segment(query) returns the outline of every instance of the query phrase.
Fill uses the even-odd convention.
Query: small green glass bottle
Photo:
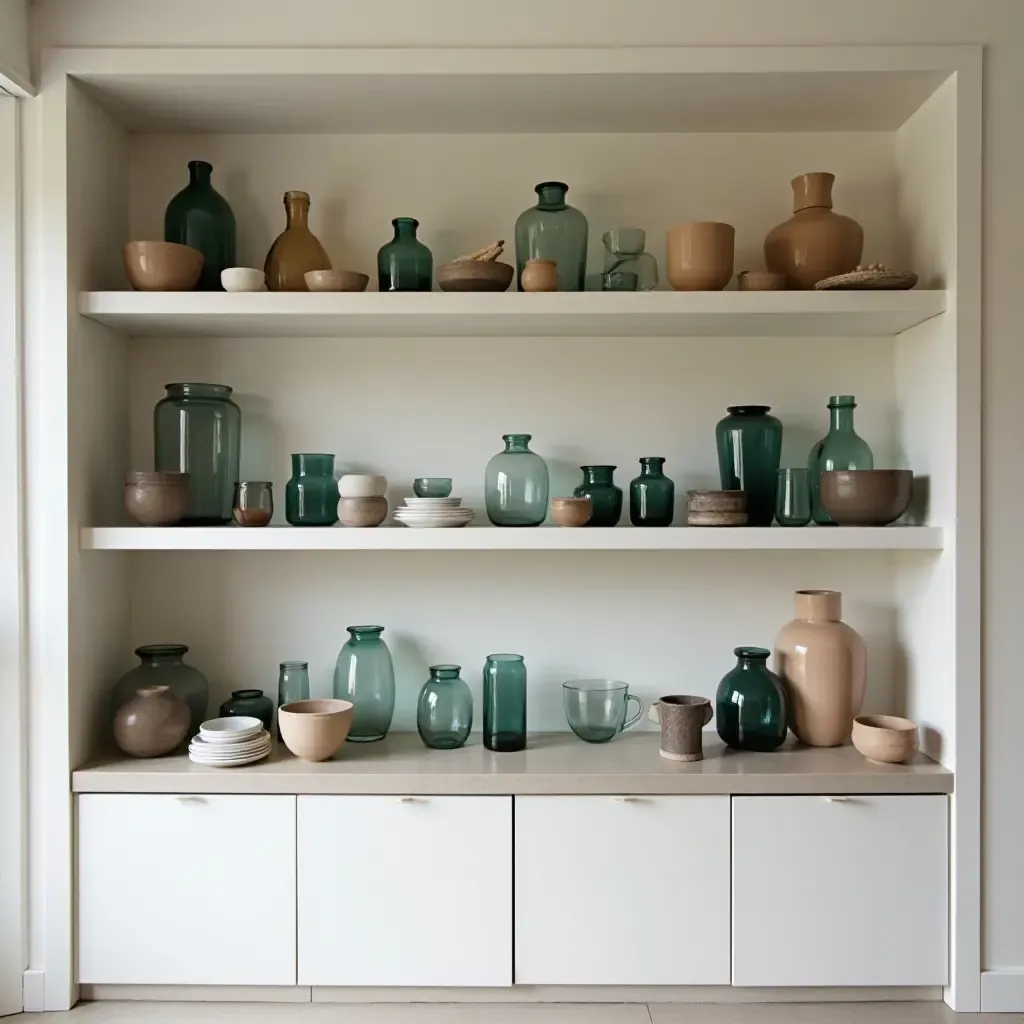
[[[259,718],[267,732],[271,731],[274,712],[274,704],[260,689],[242,689],[233,691],[231,697],[222,703],[219,710],[221,717],[246,716]]]
[[[737,647],[734,651],[738,663],[720,682],[716,695],[716,728],[723,742],[734,749],[763,752],[773,751],[784,743],[787,733],[787,715],[785,690],[781,681],[766,665],[771,652],[767,649],[755,647]]]
[[[663,468],[666,459],[662,457],[644,457],[639,460],[641,467],[641,474],[630,482],[630,519],[633,526],[666,527],[671,524],[674,514],[674,482],[664,475]]]
[[[417,703],[417,729],[422,740],[427,747],[438,749],[453,749],[463,746],[471,732],[473,716],[472,696],[469,686],[460,676],[461,665],[436,665],[430,667],[430,678],[421,689]]]
[[[834,395],[829,398],[830,426],[829,433],[812,448],[808,460],[812,513],[815,522],[820,525],[834,525],[834,521],[821,506],[819,496],[819,477],[822,472],[838,470],[870,470],[874,468],[872,451],[866,442],[856,434],[854,427],[855,398],[851,395]]]
[[[428,292],[432,290],[433,278],[433,261],[430,249],[416,238],[416,233],[419,223],[415,218],[400,217],[393,220],[394,238],[379,250],[377,258],[379,292],[415,291]]]
[[[485,748],[498,752],[511,752],[523,750],[526,746],[526,724],[527,674],[523,656],[516,654],[492,654],[487,657],[483,671],[483,740]]]
[[[580,466],[584,476],[583,483],[577,486],[574,491],[575,497],[589,497],[592,502],[593,513],[590,520],[586,523],[586,527],[613,527],[617,525],[621,516],[623,496],[621,488],[614,484],[613,475],[616,466],[602,465]]]
[[[236,221],[230,205],[212,186],[213,165],[204,161],[189,161],[189,184],[171,199],[165,211],[163,240],[189,246],[203,253],[204,262],[195,290],[223,291],[220,278],[222,270],[236,266]]]

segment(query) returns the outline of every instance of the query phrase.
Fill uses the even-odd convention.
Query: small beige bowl
[[[140,525],[149,527],[172,526],[181,520],[187,509],[189,498],[189,474],[168,472],[131,472],[126,475],[124,485],[124,505],[130,516]]]
[[[330,270],[315,270],[304,273],[304,278],[307,288],[311,292],[364,292],[369,282],[368,275],[353,271],[328,269]]]
[[[773,291],[786,289],[786,279],[785,274],[767,271],[742,271],[737,278],[737,286],[739,291]]]
[[[313,762],[323,761],[332,757],[343,745],[351,728],[354,706],[351,702],[335,699],[289,701],[278,709],[278,720],[281,737],[287,748],[301,760]]]
[[[338,508],[339,518],[343,526],[362,528],[379,526],[387,517],[388,509],[387,498],[380,496],[368,497],[340,497]]]
[[[384,475],[370,474],[345,474],[340,477],[338,484],[340,498],[366,498],[381,497],[385,495],[387,490],[387,479]]]
[[[191,291],[198,281],[204,262],[204,255],[198,250],[182,244],[157,241],[131,241],[122,246],[122,256],[127,277],[133,289],[143,291]]]
[[[911,760],[919,749],[918,727],[915,722],[901,717],[878,715],[863,715],[855,718],[852,730],[852,741],[856,749],[869,760],[881,763],[902,763]]]
[[[551,499],[551,511],[552,519],[559,525],[565,527],[583,527],[591,519],[593,512],[593,503],[589,497],[566,497]]]
[[[234,293],[251,292],[257,292],[265,290],[265,275],[263,270],[238,266],[221,270],[221,284],[225,291]]]

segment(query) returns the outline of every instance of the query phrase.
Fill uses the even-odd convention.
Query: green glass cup
[[[445,498],[451,496],[452,486],[452,478],[424,477],[413,480],[413,489],[415,496],[422,498]]]
[[[810,471],[806,468],[794,467],[778,469],[775,515],[776,520],[780,526],[807,526],[811,519]]]
[[[487,749],[498,752],[515,752],[526,748],[527,671],[522,655],[501,653],[488,655],[483,670],[483,743]]]
[[[629,694],[627,684],[612,680],[588,679],[563,683],[563,704],[567,722],[576,736],[588,743],[603,743],[636,724],[643,714],[643,705],[639,698]],[[636,714],[627,719],[629,701],[634,701],[637,706]]]

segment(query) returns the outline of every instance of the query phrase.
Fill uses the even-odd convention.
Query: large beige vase
[[[863,229],[854,219],[832,212],[832,189],[835,177],[832,173],[818,172],[796,176],[791,182],[794,194],[794,217],[770,231],[764,243],[765,262],[769,271],[785,274],[790,288],[812,289],[817,282],[829,277],[854,271],[859,264],[863,250]]]
[[[686,291],[721,290],[731,281],[734,264],[735,230],[732,225],[716,222],[691,222],[672,226],[667,232],[667,275],[673,289]]]
[[[866,685],[866,651],[864,641],[856,631],[842,621],[842,594],[836,591],[809,590],[795,592],[795,619],[783,627],[775,641],[775,670],[786,686],[790,728],[800,741],[810,746],[827,747],[842,745],[850,738],[854,717],[860,713]]]

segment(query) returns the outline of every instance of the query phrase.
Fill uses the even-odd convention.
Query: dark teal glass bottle
[[[284,704],[294,701],[309,699],[310,694],[308,668],[308,663],[300,661],[288,661],[280,663],[279,674],[277,700],[278,709]],[[280,729],[278,724],[278,740],[281,740]]]
[[[187,245],[204,253],[204,262],[195,290],[223,290],[220,278],[222,270],[236,266],[236,221],[230,205],[212,186],[212,165],[204,161],[189,161],[188,166],[190,183],[172,198],[166,209],[164,221],[164,241]]]
[[[223,702],[220,707],[219,712],[222,717],[241,716],[248,716],[257,718],[262,722],[265,729],[269,732],[272,727],[274,711],[274,702],[259,689],[242,689],[233,691],[230,699]]]
[[[507,434],[502,436],[506,449],[489,459],[485,473],[485,505],[488,517],[493,525],[502,527],[537,526],[543,522],[548,509],[549,475],[547,466],[543,458],[529,448],[531,434]]]
[[[420,291],[431,292],[433,281],[433,261],[430,249],[416,238],[416,233],[419,223],[415,218],[401,217],[393,219],[394,237],[379,250],[377,258],[378,274],[378,287],[381,292]]]
[[[644,457],[640,459],[641,474],[630,482],[630,520],[634,526],[666,527],[671,524],[674,514],[674,482],[663,473],[665,457]]]
[[[725,490],[744,490],[748,497],[748,526],[770,526],[773,522],[777,485],[777,472],[780,466],[783,428],[781,422],[770,414],[769,406],[730,406],[726,417],[716,425],[716,442],[718,454],[721,486]]]
[[[527,674],[523,656],[515,654],[492,654],[487,657],[483,671],[483,740],[485,748],[499,752],[511,752],[523,750],[526,746]]]
[[[385,627],[372,625],[346,627],[350,637],[340,650],[334,673],[333,694],[335,698],[349,701],[355,704],[352,725],[346,741],[353,742],[371,742],[384,739],[390,727],[395,707],[395,680],[393,662],[388,648],[381,637]]]
[[[437,749],[453,749],[463,746],[471,732],[473,716],[472,694],[468,685],[460,676],[461,667],[457,665],[438,665],[430,667],[430,678],[421,689],[417,703],[417,731],[426,746]]]
[[[621,516],[623,497],[622,489],[613,483],[613,472],[618,467],[606,465],[580,466],[584,476],[583,483],[575,488],[574,497],[590,497],[593,509],[591,518],[585,525],[589,527],[613,527],[617,525]]]
[[[822,472],[837,470],[873,470],[873,456],[870,448],[854,429],[855,398],[851,395],[836,395],[829,398],[830,424],[829,433],[812,448],[808,461],[810,478],[811,503],[813,520],[820,525],[834,525],[834,521],[821,506],[819,496],[819,477]]]
[[[787,731],[786,695],[782,682],[767,666],[770,650],[756,647],[737,647],[734,651],[738,663],[721,681],[716,692],[716,725],[719,736],[728,746],[738,750],[766,752],[775,750],[785,742]]]
[[[334,474],[334,455],[321,453],[302,453],[291,455],[292,475],[286,486],[286,518],[289,524],[300,527],[315,526],[331,526],[338,522],[339,489]]]
[[[522,291],[521,278],[526,261],[532,259],[553,260],[558,266],[558,291],[584,291],[585,281],[588,234],[588,223],[584,214],[566,203],[567,185],[561,182],[544,182],[534,187],[539,199],[537,205],[523,212],[516,221],[515,238],[517,273],[517,285]]]

